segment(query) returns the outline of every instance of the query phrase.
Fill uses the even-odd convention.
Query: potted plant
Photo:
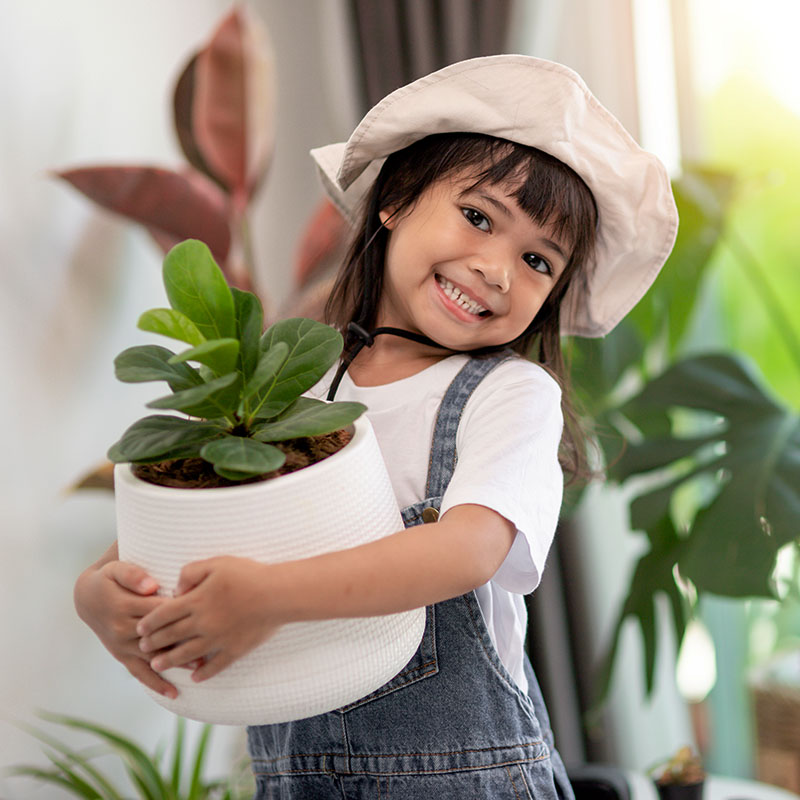
[[[667,761],[650,770],[661,800],[700,800],[702,796],[705,777],[705,773],[699,758],[689,746],[683,746]]]
[[[322,323],[300,318],[279,321],[262,333],[263,310],[255,294],[230,288],[206,245],[191,239],[173,247],[164,260],[164,282],[171,307],[146,311],[138,326],[191,345],[179,354],[152,344],[125,349],[115,360],[116,376],[124,382],[166,381],[172,392],[147,404],[151,409],[182,412],[185,416],[157,413],[136,421],[108,451],[116,465],[114,474],[120,559],[138,564],[156,579],[165,595],[173,592],[183,565],[224,553],[274,563],[356,546],[402,529],[402,520],[374,434],[359,403],[331,403],[303,396],[337,360],[342,348],[341,334]],[[186,670],[174,669],[163,673],[180,691],[175,701],[151,692],[156,701],[184,717],[225,724],[253,724],[286,721],[328,711],[365,696],[397,674],[415,652],[424,630],[424,608],[381,617],[296,623],[283,626],[271,639],[219,674],[200,684],[192,683]]]

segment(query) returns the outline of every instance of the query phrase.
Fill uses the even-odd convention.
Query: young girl
[[[175,689],[158,675],[167,667],[188,665],[199,682],[217,673],[290,621],[385,614],[427,605],[428,623],[418,653],[397,677],[370,696],[337,711],[292,723],[251,727],[248,732],[259,798],[553,798],[572,795],[524,647],[527,620],[523,596],[537,587],[557,522],[562,492],[560,456],[570,471],[580,467],[581,446],[568,424],[562,437],[563,367],[559,346],[560,334],[604,335],[628,312],[651,284],[673,245],[678,222],[666,172],[656,158],[642,151],[573,72],[557,64],[523,56],[495,56],[457,63],[393,92],[367,114],[348,142],[313,151],[327,189],[358,232],[328,303],[329,320],[347,333],[345,358],[315,389],[317,395],[365,402],[388,467],[407,528],[368,545],[295,562],[268,565],[227,556],[187,565],[174,598],[155,598],[155,582],[136,567],[117,561],[114,547],[78,579],[76,608],[114,655],[146,685],[174,697]]]

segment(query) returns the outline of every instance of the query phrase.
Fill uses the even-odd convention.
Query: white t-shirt
[[[475,590],[490,635],[504,665],[523,691],[528,690],[523,668],[527,613],[522,595],[536,589],[554,535],[562,499],[563,479],[557,456],[563,423],[558,384],[542,367],[521,358],[513,358],[494,368],[479,384],[467,402],[456,436],[457,466],[442,501],[441,514],[460,504],[479,504],[494,510],[517,526],[517,534],[511,550],[491,581]],[[468,357],[456,354],[410,377],[379,386],[357,387],[346,373],[334,399],[362,402],[366,405],[400,508],[424,500],[429,457],[436,415],[445,392]],[[324,399],[335,372],[335,367],[308,393]]]

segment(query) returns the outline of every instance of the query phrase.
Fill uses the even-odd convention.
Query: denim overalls
[[[553,800],[573,797],[561,759],[554,749],[547,714],[535,675],[525,659],[530,694],[523,694],[503,666],[488,633],[474,592],[428,607],[425,633],[416,655],[396,677],[370,695],[338,710],[299,721],[248,728],[248,744],[257,785],[256,800],[329,800],[373,798],[377,800]],[[426,490],[427,499],[401,511],[406,528],[434,519],[454,469],[456,432],[466,400],[485,375],[506,357],[469,360],[451,383],[441,403],[434,431]]]

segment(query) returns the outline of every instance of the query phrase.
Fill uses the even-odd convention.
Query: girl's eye
[[[533,253],[528,253],[523,256],[526,263],[533,269],[538,272],[548,275],[552,275],[552,269],[548,263],[539,256]]]
[[[488,218],[480,212],[472,208],[463,208],[462,212],[469,223],[480,230],[488,232],[490,229],[490,224]]]

